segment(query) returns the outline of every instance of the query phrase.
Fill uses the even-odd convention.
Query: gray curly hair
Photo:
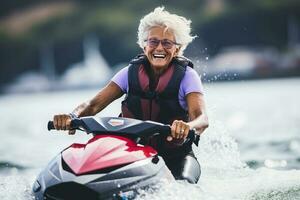
[[[175,37],[176,43],[180,44],[180,48],[178,54],[179,56],[183,55],[184,50],[185,50],[189,43],[190,43],[198,36],[192,36],[190,32],[191,32],[191,26],[190,28],[191,21],[181,16],[179,16],[175,14],[170,14],[168,11],[164,10],[164,7],[157,7],[151,12],[143,17],[140,21],[140,23],[138,29],[138,39],[137,43],[142,49],[146,46],[146,42],[150,29],[157,26],[164,27],[169,30],[173,33]]]

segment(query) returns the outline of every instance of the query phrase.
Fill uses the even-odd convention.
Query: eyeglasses
[[[161,43],[163,47],[163,48],[167,49],[171,49],[174,45],[179,45],[179,44],[173,41],[166,39],[160,40],[155,38],[151,38],[143,41],[148,43],[146,44],[151,48],[155,48],[160,45],[158,44]]]

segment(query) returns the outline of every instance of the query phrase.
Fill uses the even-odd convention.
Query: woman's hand
[[[168,141],[172,141],[173,139],[178,140],[184,141],[188,135],[190,128],[189,124],[181,120],[174,120],[171,126],[171,136],[168,136],[167,139]]]
[[[69,134],[71,135],[75,134],[75,130],[70,130],[71,120],[72,118],[70,114],[57,114],[59,115],[55,115],[53,119],[53,123],[56,130],[69,130]]]

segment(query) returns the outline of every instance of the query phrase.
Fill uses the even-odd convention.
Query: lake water
[[[263,199],[290,200],[300,199],[300,79],[276,79],[272,80],[248,81],[214,83],[205,85],[205,93],[209,116],[210,126],[201,138],[199,147],[194,149],[202,167],[202,175],[198,185],[192,185],[182,182],[176,182],[166,185],[160,183],[158,191],[142,191],[138,199],[168,199],[235,200],[259,200]],[[69,136],[61,132],[47,132],[46,127],[47,122],[55,113],[68,113],[77,105],[83,101],[87,100],[96,94],[97,90],[84,90],[80,91],[65,91],[34,94],[17,94],[0,96],[1,128],[0,137],[0,199],[4,200],[31,199],[31,187],[34,180],[43,167],[60,151],[65,147],[74,142],[86,142],[91,136],[78,133],[74,136]],[[119,105],[120,101],[117,101],[98,115],[100,116],[115,116],[120,112]]]

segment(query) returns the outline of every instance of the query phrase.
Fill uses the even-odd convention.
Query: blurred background
[[[105,82],[112,76],[113,72],[127,65],[128,61],[142,51],[137,45],[137,30],[140,18],[158,6],[164,5],[168,11],[184,16],[192,21],[193,34],[199,36],[186,50],[185,55],[193,60],[199,73],[206,82],[216,81],[297,76],[300,76],[300,2],[296,0],[206,0],[169,1],[156,0],[148,1],[133,0],[129,1],[79,0],[60,1],[46,0],[41,1],[35,0],[22,1],[10,0],[2,0],[0,11],[0,63],[1,67],[0,80],[0,87],[2,92],[18,92],[51,90],[95,86]],[[99,73],[106,74],[99,78]]]
[[[201,138],[199,147],[193,149],[202,166],[202,175],[198,185],[184,185],[176,183],[162,187],[163,191],[158,194],[151,192],[144,194],[150,199],[257,200],[265,199],[296,200],[300,195],[300,91],[300,0],[186,0],[182,1],[154,0],[149,1],[135,0],[122,1],[118,0],[25,0],[1,0],[0,13],[0,110],[1,114],[0,151],[0,199],[32,199],[31,192],[32,183],[37,175],[53,156],[72,143],[82,143],[92,136],[84,134],[68,135],[58,131],[47,132],[46,123],[57,113],[69,113],[80,103],[93,97],[111,78],[120,69],[126,66],[131,59],[142,50],[136,45],[139,20],[158,6],[164,6],[169,12],[184,16],[192,21],[192,34],[198,36],[185,51],[185,56],[191,59],[204,84],[206,102],[210,125]],[[120,111],[120,99],[98,114],[101,116],[117,116]]]

